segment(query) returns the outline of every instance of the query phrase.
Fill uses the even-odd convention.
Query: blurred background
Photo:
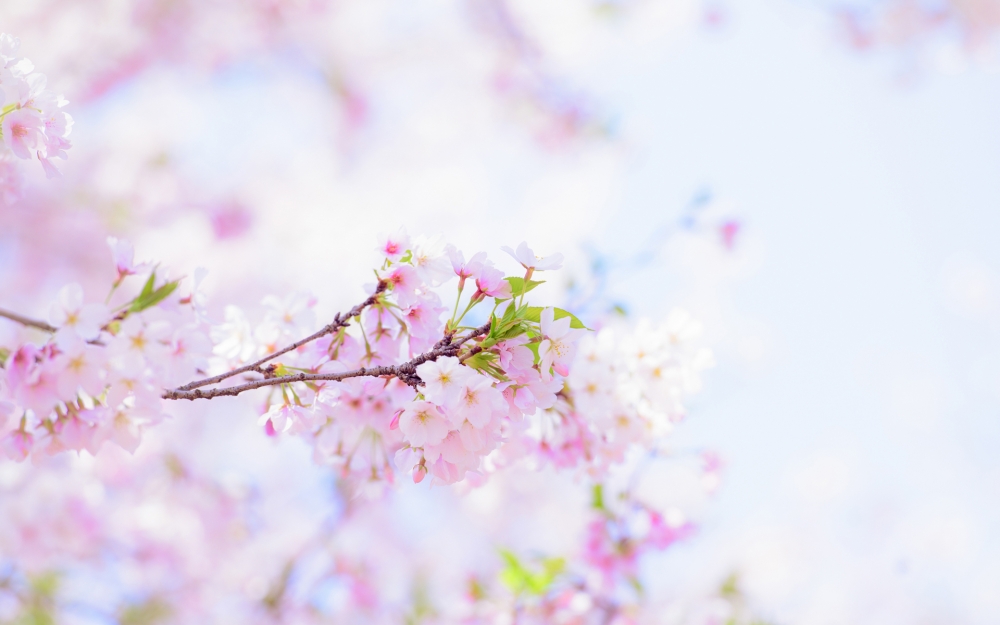
[[[644,564],[648,580],[677,597],[709,595],[733,573],[755,614],[772,623],[994,623],[1000,621],[1000,205],[1000,58],[996,56],[1000,6],[995,0],[876,0],[840,3],[812,0],[577,0],[167,1],[3,0],[3,29],[21,38],[23,52],[71,102],[74,147],[61,180],[27,193],[0,216],[0,282],[6,308],[30,309],[71,279],[105,284],[106,232],[133,239],[140,259],[158,258],[181,274],[208,267],[207,289],[215,312],[234,299],[252,309],[265,294],[308,289],[319,298],[320,318],[358,300],[375,259],[376,235],[404,227],[412,234],[442,235],[469,253],[527,241],[538,253],[565,252],[568,269],[544,288],[587,321],[616,308],[631,318],[660,318],[679,305],[701,319],[717,361],[673,441],[678,450],[713,449],[723,460],[722,484],[709,502],[698,503],[699,535]],[[208,470],[265,475],[275,466],[299,472],[291,498],[306,501],[322,479],[293,445],[274,451],[248,423],[246,435],[226,433],[245,447],[199,460]],[[398,505],[433,519],[433,503],[404,492]],[[472,507],[489,517],[489,497],[472,495]],[[525,544],[558,544],[558,538],[538,536]],[[408,537],[430,530],[416,522]]]

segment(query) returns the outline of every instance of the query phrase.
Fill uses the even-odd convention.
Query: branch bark
[[[414,388],[424,383],[416,373],[416,367],[426,362],[435,360],[440,357],[456,356],[466,342],[489,332],[492,323],[488,322],[453,342],[452,337],[447,334],[433,349],[399,365],[374,367],[336,373],[300,373],[277,377],[271,377],[223,388],[203,390],[197,386],[188,385],[164,392],[163,399],[180,400],[208,399],[224,396],[237,396],[243,392],[263,387],[298,382],[323,381],[337,381],[355,377],[395,377]],[[231,372],[221,379],[239,372],[251,371],[249,364],[240,371]],[[291,350],[285,349],[281,354]]]
[[[43,321],[32,319],[0,308],[0,316],[16,322],[28,327],[32,327],[50,333],[54,333],[59,329]]]
[[[379,295],[387,289],[387,283],[380,281],[374,293],[363,302],[352,308],[346,315],[336,314],[333,322],[325,326],[315,333],[299,341],[266,356],[252,363],[212,377],[190,382],[170,392],[181,391],[189,391],[206,385],[215,384],[233,376],[248,372],[253,372],[265,374],[267,370],[260,366],[273,359],[329,334],[333,334],[340,329],[348,326],[351,319],[361,314],[363,310],[377,301]]]

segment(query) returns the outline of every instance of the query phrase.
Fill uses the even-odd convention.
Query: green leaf
[[[53,572],[46,572],[30,579],[31,592],[38,597],[48,599],[53,597],[56,593],[60,584],[60,578],[58,574]]]
[[[503,278],[510,283],[512,292],[512,297],[517,297],[529,292],[546,281],[528,280],[526,283],[523,278],[517,277],[507,277]]]
[[[525,324],[520,322],[512,325],[501,334],[498,338],[500,340],[505,340],[510,339],[525,333],[528,329]]]
[[[129,308],[129,312],[140,312],[158,304],[167,298],[175,291],[179,284],[180,280],[177,280],[166,283],[154,291],[147,293],[145,287],[139,297],[137,297]]]
[[[540,342],[528,342],[525,346],[531,350],[533,354],[533,360],[534,364],[540,364],[540,354],[539,356]]]
[[[732,573],[723,581],[719,591],[720,595],[727,598],[738,597],[740,596],[739,584],[739,580],[736,573]]]
[[[156,598],[152,598],[142,603],[124,606],[121,610],[119,620],[120,625],[151,625],[166,620],[171,614],[171,610],[169,605],[161,600]]]
[[[591,507],[596,510],[605,510],[605,507],[603,493],[603,485],[599,483],[593,486]]]
[[[507,564],[500,574],[500,581],[518,595],[525,592],[537,595],[541,595],[545,593],[565,567],[565,560],[561,558],[546,558],[541,561],[541,571],[533,571],[520,562],[516,555],[506,549],[499,552]]]
[[[496,355],[488,352],[480,352],[465,360],[464,364],[502,381],[508,380],[502,369],[495,365]]]
[[[528,585],[528,580],[530,576],[530,572],[524,567],[512,552],[505,550],[501,550],[501,555],[507,564],[500,574],[500,581],[516,594],[519,594],[525,590]]]
[[[136,299],[141,299],[147,297],[151,295],[153,291],[155,283],[156,270],[154,269],[151,273],[149,277],[144,285],[140,294]]]
[[[571,317],[570,327],[576,329],[585,329],[589,330],[575,315],[565,310],[558,308],[554,308],[554,319],[558,320],[565,317]],[[540,323],[541,312],[545,309],[542,307],[528,307],[524,318],[527,320]]]
[[[526,330],[523,323],[523,313],[527,308],[527,306],[516,307],[513,302],[509,302],[504,311],[503,315],[498,321],[493,314],[489,338],[483,344],[484,349],[490,347],[497,342],[523,334]]]
[[[505,324],[515,318],[518,308],[512,301],[506,307],[504,311],[503,315],[500,321],[500,325]]]

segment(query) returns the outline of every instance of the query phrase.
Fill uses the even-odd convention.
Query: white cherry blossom
[[[57,301],[50,309],[49,319],[52,324],[58,328],[70,331],[86,341],[95,340],[100,335],[101,329],[109,319],[110,315],[106,305],[94,303],[85,304],[83,288],[78,284],[73,282],[60,290]]]
[[[515,251],[508,246],[502,246],[500,249],[510,255],[526,269],[539,271],[559,269],[562,265],[564,256],[560,253],[556,253],[546,257],[540,257],[535,255],[532,249],[528,247],[526,242],[521,242]]]

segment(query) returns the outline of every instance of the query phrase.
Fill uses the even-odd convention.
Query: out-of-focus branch
[[[374,293],[363,302],[355,306],[345,315],[337,314],[332,322],[313,334],[280,350],[272,353],[252,363],[212,377],[194,381],[179,387],[171,392],[188,391],[204,386],[217,383],[241,373],[254,372],[266,375],[271,371],[262,367],[264,363],[327,335],[332,334],[349,325],[351,319],[361,314],[363,310],[377,301],[379,295],[387,289],[387,282],[380,281]],[[181,398],[179,397],[167,397],[171,399]],[[196,397],[187,397],[191,399]]]
[[[222,396],[235,396],[247,391],[263,387],[298,382],[325,381],[337,381],[357,377],[395,377],[414,388],[423,383],[416,373],[416,368],[421,364],[442,357],[457,355],[465,342],[488,333],[492,324],[488,322],[453,342],[449,335],[437,343],[433,349],[399,365],[371,367],[336,373],[298,373],[290,375],[266,378],[224,388],[205,390],[195,387],[187,388],[183,387],[165,392],[162,396],[164,399],[181,400],[209,399]],[[245,372],[252,369],[242,368]],[[265,370],[259,372],[270,373]]]
[[[0,317],[6,318],[28,327],[32,327],[46,332],[53,333],[57,332],[57,328],[43,321],[32,319],[0,308]]]

